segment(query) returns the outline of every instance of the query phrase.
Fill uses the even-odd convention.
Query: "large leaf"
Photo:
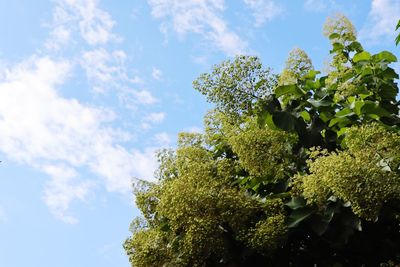
[[[277,98],[278,98],[284,95],[289,94],[297,96],[301,96],[304,95],[304,94],[300,88],[295,84],[291,84],[293,85],[286,85],[278,86],[275,90],[275,94]]]
[[[361,109],[361,113],[368,115],[375,115],[378,117],[390,116],[391,114],[383,108],[378,105],[377,103],[370,101],[365,101],[365,103],[362,107]]]
[[[390,100],[394,100],[396,97],[398,93],[398,88],[395,83],[385,83],[380,86],[380,94],[382,98],[383,99]]]
[[[309,122],[311,119],[310,114],[305,110],[301,112],[300,111],[300,116],[307,122]]]
[[[355,101],[354,103],[354,107],[353,109],[357,116],[358,114],[358,117],[361,113],[361,109],[365,103],[364,101]]]
[[[308,102],[312,105],[317,108],[323,106],[330,106],[333,102],[328,100],[320,99],[322,100],[308,99],[307,102]]]
[[[344,48],[343,44],[336,42],[332,44],[333,48],[334,49],[330,52],[342,51]]]
[[[304,208],[306,205],[306,200],[304,198],[300,197],[293,197],[286,203],[284,204],[293,210],[299,209],[300,208]]]
[[[300,223],[306,219],[315,212],[314,211],[314,210],[310,208],[300,208],[302,209],[297,209],[295,210],[289,215],[288,220],[288,228],[292,228],[297,227]]]
[[[330,34],[328,38],[332,40],[333,39],[339,38],[340,36],[341,35],[337,33],[333,33],[331,34]]]
[[[337,117],[333,118],[330,122],[328,126],[331,127],[335,125],[338,125],[339,128],[341,128],[348,125],[351,121],[346,117]]]
[[[295,126],[296,119],[293,115],[288,112],[275,112],[272,117],[274,125],[275,125],[281,129],[287,131],[289,131],[294,130]]]
[[[316,75],[321,73],[320,71],[312,70],[311,70],[302,78],[307,79],[309,79],[314,80],[316,76]]]
[[[339,118],[344,117],[350,116],[354,114],[354,112],[349,108],[345,108],[341,110],[336,113],[335,116]]]
[[[363,52],[360,52],[354,55],[353,60],[353,62],[366,61],[368,61],[371,57],[370,53],[366,51],[361,51]]]
[[[399,76],[395,71],[395,70],[389,67],[387,69],[383,71],[383,74],[384,78],[391,79],[398,79],[399,77]]]
[[[260,113],[259,112],[257,119],[258,125],[263,128],[266,126],[270,129],[271,129],[275,130],[279,128],[277,128],[273,121],[272,116],[268,111],[264,111]]]
[[[329,112],[320,112],[319,118],[324,122],[326,122],[330,120],[331,118],[332,120],[333,115]]]
[[[359,52],[363,51],[363,47],[362,46],[359,42],[355,41],[353,42],[349,45],[347,47],[349,50]]]
[[[397,62],[397,57],[395,55],[388,51],[383,51],[379,53],[374,55],[373,56],[372,58],[377,61],[383,61],[391,63],[392,62]]]
[[[339,211],[339,204],[335,202],[329,204],[327,208],[320,214],[318,216],[314,216],[311,221],[311,227],[316,234],[320,236],[324,234],[327,230],[329,225],[333,218],[335,214],[335,213]]]

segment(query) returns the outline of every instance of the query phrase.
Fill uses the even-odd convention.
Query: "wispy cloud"
[[[84,52],[82,57],[81,64],[86,71],[86,75],[90,83],[93,84],[94,90],[98,92],[104,92],[108,89],[103,86],[112,86],[116,83],[120,81],[124,81],[129,78],[126,75],[126,71],[124,67],[124,62],[126,58],[125,52],[121,50],[117,50],[110,53],[103,48],[93,50]]]
[[[164,132],[161,132],[154,135],[154,140],[157,145],[161,147],[165,147],[169,146],[172,142],[172,138],[171,137],[168,133]]]
[[[244,2],[250,9],[251,10],[255,20],[255,26],[257,27],[261,26],[265,23],[283,14],[284,10],[284,8],[283,7],[272,0],[244,0]]]
[[[130,192],[131,178],[135,176],[150,179],[155,165],[151,148],[143,152],[138,150],[128,151],[119,144],[119,137],[125,132],[112,128],[107,125],[114,118],[111,111],[100,108],[96,108],[82,104],[78,100],[63,98],[57,92],[57,88],[61,86],[70,75],[72,66],[69,62],[64,60],[56,61],[49,57],[33,57],[11,68],[3,70],[0,81],[0,150],[10,158],[43,171],[52,177],[45,189],[44,200],[54,214],[59,218],[69,223],[75,223],[77,219],[68,213],[68,207],[72,201],[84,199],[93,185],[99,183],[105,186],[107,190],[122,193]],[[81,178],[79,172],[85,168],[102,179],[98,182]]]
[[[88,45],[99,45],[104,44],[112,40],[119,40],[120,38],[112,32],[115,22],[108,13],[98,7],[98,0],[59,0],[56,5],[53,14],[53,21],[51,25],[52,30],[49,38],[46,43],[46,48],[58,49],[63,46],[69,41],[72,34],[77,33],[83,38]]]
[[[122,50],[115,50],[110,52],[103,48],[96,49],[84,52],[80,61],[81,66],[85,70],[88,81],[94,92],[105,94],[109,93],[116,94],[122,105],[126,108],[132,110],[137,110],[138,105],[152,105],[158,101],[149,90],[142,88],[145,83],[140,77],[128,75],[131,71],[128,67],[125,61],[127,57],[126,53]],[[160,79],[162,74],[159,70],[155,73],[152,73]]]
[[[155,67],[153,67],[152,70],[152,75],[153,79],[160,81],[161,80],[163,76],[163,72],[159,69]]]
[[[70,214],[68,209],[72,201],[77,200],[83,201],[86,197],[90,190],[94,185],[94,181],[82,181],[77,177],[79,176],[75,169],[61,164],[59,165],[48,165],[40,166],[43,170],[45,172],[52,177],[50,181],[47,182],[43,198],[44,201],[56,217],[67,223],[74,224],[78,222],[78,219]]]
[[[224,8],[224,0],[189,0],[185,1],[177,0],[147,0],[151,8],[151,14],[156,18],[165,19],[161,27],[164,31],[167,29],[172,28],[178,35],[183,36],[188,33],[194,33],[199,35],[205,40],[211,43],[215,47],[228,55],[232,55],[244,53],[248,50],[248,43],[241,39],[236,33],[229,29],[227,22],[223,19],[222,15]]]
[[[138,105],[150,105],[154,104],[158,102],[158,99],[154,97],[152,93],[150,91],[146,90],[134,90],[130,88],[122,88],[121,92],[119,94],[119,98],[121,102],[128,109],[136,111]]]
[[[141,127],[144,129],[149,129],[152,125],[160,123],[165,119],[166,115],[164,112],[153,112],[144,117],[142,121]]]
[[[380,43],[390,41],[394,42],[395,31],[395,27],[399,18],[400,10],[400,1],[396,0],[372,0],[371,9],[368,16],[367,20],[360,32],[360,38],[364,39],[372,44],[376,43]]]

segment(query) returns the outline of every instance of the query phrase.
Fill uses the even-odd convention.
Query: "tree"
[[[372,55],[357,41],[354,28],[347,18],[340,16],[329,20],[325,28],[325,33],[332,43],[330,71],[324,75],[314,69],[305,51],[297,50],[290,54],[285,70],[278,76],[263,68],[259,60],[254,57],[240,56],[216,66],[210,74],[202,74],[194,83],[194,87],[206,96],[217,107],[206,115],[204,134],[183,133],[179,135],[177,150],[164,150],[159,153],[158,183],[142,183],[136,192],[136,202],[144,217],[135,219],[131,226],[133,235],[123,244],[133,266],[393,266],[400,263],[400,128],[399,103],[396,99],[398,89],[395,79],[400,78],[389,64],[398,61],[392,53],[385,51]]]

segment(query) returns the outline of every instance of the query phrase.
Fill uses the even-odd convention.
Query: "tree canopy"
[[[158,183],[141,182],[135,193],[137,205],[143,216],[136,218],[131,225],[132,235],[123,245],[133,266],[373,266],[394,266],[400,263],[400,122],[397,79],[398,75],[390,65],[398,59],[387,50],[372,55],[357,41],[355,29],[349,20],[343,16],[337,16],[328,20],[324,30],[332,45],[329,71],[324,74],[315,70],[307,54],[301,49],[292,50],[282,73],[278,75],[263,67],[258,57],[240,56],[215,66],[212,72],[200,75],[193,86],[216,105],[205,117],[204,133],[180,133],[176,150],[161,150],[158,155],[160,166],[156,174]]]

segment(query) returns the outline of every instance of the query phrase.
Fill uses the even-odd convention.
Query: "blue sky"
[[[389,50],[400,56],[400,48],[394,46],[394,28],[400,13],[400,0],[347,0],[237,0],[154,0],[122,1],[100,0],[0,0],[0,178],[0,266],[69,267],[105,266],[128,267],[129,263],[122,248],[122,243],[129,234],[128,227],[133,217],[138,215],[131,192],[132,176],[150,180],[156,165],[153,152],[162,147],[173,147],[179,131],[201,131],[203,114],[211,107],[200,94],[192,89],[191,83],[199,74],[210,70],[211,66],[237,54],[250,54],[259,56],[265,64],[280,73],[290,49],[301,47],[310,55],[316,68],[323,69],[328,58],[329,44],[322,34],[322,27],[327,16],[340,12],[349,17],[359,31],[359,37],[366,49],[372,51]]]

